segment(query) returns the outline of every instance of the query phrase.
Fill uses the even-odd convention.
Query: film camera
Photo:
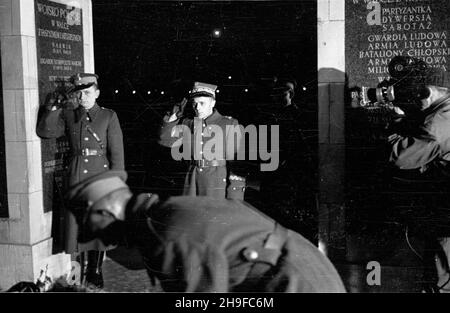
[[[423,60],[405,56],[396,56],[388,63],[388,70],[391,78],[383,81],[375,88],[363,88],[362,93],[362,99],[363,103],[370,104],[378,103],[381,104],[393,104],[400,107],[406,104],[427,98],[429,95],[429,91],[426,87],[425,81],[428,70],[427,64]]]

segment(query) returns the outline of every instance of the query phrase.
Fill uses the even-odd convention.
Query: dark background
[[[5,142],[5,134],[2,130],[0,133],[0,194],[0,218],[5,218],[9,217],[7,198],[7,186],[6,167]],[[3,92],[0,92],[0,124],[1,129],[4,129],[3,96]],[[2,79],[0,79],[0,91],[2,90]],[[1,72],[1,59],[0,60],[0,74]],[[0,57],[1,58],[1,53]]]
[[[230,115],[239,120],[240,124],[264,124],[262,117],[269,110],[271,86],[275,77],[294,77],[298,83],[295,102],[301,106],[305,117],[303,123],[305,134],[315,148],[317,144],[317,104],[316,1],[288,1],[242,2],[238,1],[208,2],[97,0],[93,1],[95,64],[101,91],[99,104],[117,111],[124,133],[126,168],[129,174],[128,183],[137,190],[149,190],[161,193],[174,193],[176,184],[185,177],[181,169],[177,176],[177,163],[172,161],[169,155],[163,153],[156,142],[156,131],[165,112],[171,109],[173,103],[186,95],[192,81],[202,81],[218,85],[217,108],[224,115]],[[245,171],[251,175],[257,174],[255,164],[247,162]],[[222,35],[218,38],[213,36],[213,29],[221,29]],[[248,191],[246,196],[251,197],[253,191]]]

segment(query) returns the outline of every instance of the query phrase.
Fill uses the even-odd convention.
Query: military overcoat
[[[74,185],[94,175],[110,169],[124,170],[124,160],[123,137],[117,114],[112,110],[101,107],[96,103],[91,109],[87,111],[80,106],[79,108],[74,110],[68,109],[45,110],[39,120],[37,128],[37,134],[42,138],[57,138],[66,135],[68,139],[70,147],[70,159],[67,170],[67,174],[68,180],[67,184],[69,188]],[[70,212],[66,212],[65,241],[64,239],[66,252],[71,253],[78,251],[95,250],[104,250],[105,248],[100,241],[95,240],[85,243],[77,242],[77,237],[80,231],[82,237],[82,231],[78,227],[74,217]],[[98,155],[84,155],[87,148],[90,151],[96,150]]]
[[[128,235],[129,241],[137,244],[140,250],[149,275],[159,280],[164,290],[178,292],[345,292],[345,288],[336,270],[328,258],[306,239],[296,232],[286,229],[245,202],[225,199],[221,200],[205,197],[193,197],[183,196],[173,197],[162,203],[155,202],[155,196],[141,194],[136,197],[128,215]]]

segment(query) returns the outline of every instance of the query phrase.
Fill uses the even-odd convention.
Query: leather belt
[[[86,149],[81,149],[77,150],[72,154],[75,156],[101,156],[103,155],[103,151],[95,149],[94,149],[84,148]]]
[[[201,159],[203,160],[192,160],[192,162],[191,164],[197,167],[203,168],[204,167],[211,167],[226,166],[226,161],[224,160],[214,160],[208,161],[210,160]]]

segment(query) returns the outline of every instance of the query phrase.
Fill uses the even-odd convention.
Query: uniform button
[[[203,151],[200,151],[200,154],[203,154]]]
[[[202,141],[199,143],[202,145],[205,143]]]
[[[211,126],[207,128],[209,129],[210,130],[211,130]]]
[[[223,182],[226,182],[226,179],[224,177]]]
[[[250,250],[244,250],[244,255],[247,259],[248,260],[254,260],[258,259],[259,255],[257,251],[253,250],[248,249]]]
[[[202,131],[201,135],[204,136],[204,133]]]
[[[104,167],[107,168],[108,167],[107,164],[104,164]]]
[[[85,137],[84,140],[87,141],[90,139],[87,137]]]
[[[88,161],[88,159],[84,159],[84,162],[87,163]]]
[[[201,168],[198,170],[201,172],[204,170]]]
[[[84,170],[83,173],[86,173],[84,174],[88,173],[88,170]]]
[[[86,117],[86,120],[89,121],[90,120],[89,117]]]

